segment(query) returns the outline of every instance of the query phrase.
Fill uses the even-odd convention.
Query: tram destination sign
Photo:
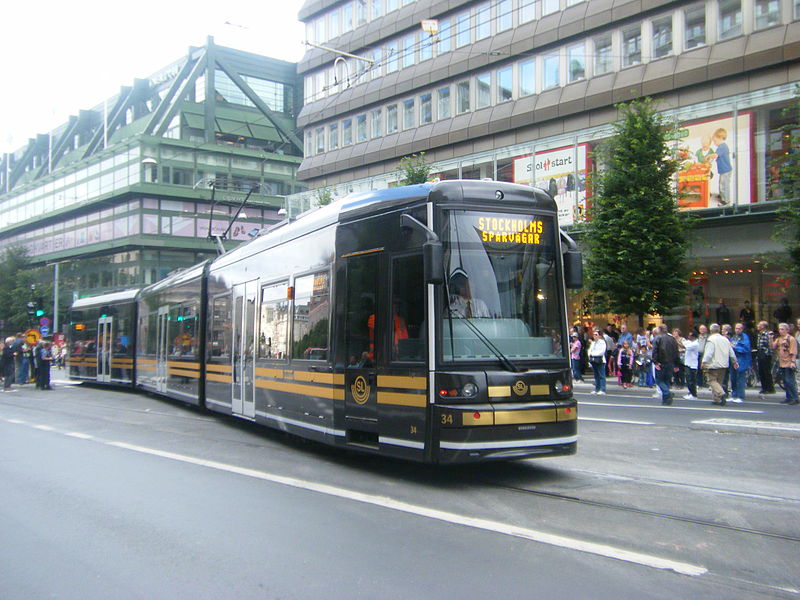
[[[526,244],[538,245],[542,243],[543,224],[541,220],[533,218],[493,217],[478,217],[476,226],[483,242]]]

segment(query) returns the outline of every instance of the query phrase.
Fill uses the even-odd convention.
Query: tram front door
[[[377,363],[380,358],[382,313],[379,309],[379,255],[375,253],[347,258],[347,274],[345,344],[348,365],[345,372],[345,417],[349,443],[377,444],[378,418],[377,395]]]
[[[169,306],[163,306],[158,308],[157,321],[156,358],[156,376],[155,387],[158,392],[166,392],[168,372],[169,346]]]
[[[255,311],[258,286],[258,280],[233,285],[233,317],[232,321],[233,335],[232,370],[232,413],[248,418],[255,418],[254,369]]]
[[[97,349],[98,347],[97,362],[97,382],[111,382],[111,368],[113,345],[113,317],[109,316],[98,318]]]

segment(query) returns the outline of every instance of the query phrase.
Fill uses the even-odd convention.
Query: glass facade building
[[[95,108],[82,111],[56,130],[36,137],[24,148],[3,156],[0,171],[0,248],[22,245],[37,266],[58,263],[62,306],[79,297],[154,283],[174,269],[187,267],[217,254],[212,236],[225,236],[224,246],[232,247],[279,220],[278,211],[285,206],[285,196],[307,189],[295,176],[302,159],[302,139],[295,134],[300,98],[295,64],[221,47],[210,41],[146,80],[138,80]]]

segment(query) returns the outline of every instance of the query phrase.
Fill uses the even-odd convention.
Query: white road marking
[[[663,570],[669,570],[689,576],[699,576],[707,573],[707,569],[701,566],[667,559],[611,546],[553,534],[485,519],[475,518],[412,504],[386,497],[363,493],[338,487],[265,472],[222,463],[120,442],[104,442],[111,446],[214,469],[287,486],[372,505],[450,523],[493,532],[586,553],[593,554]]]
[[[64,435],[80,439],[84,439],[88,440],[94,438],[94,436],[87,434],[79,432],[65,432]]]
[[[300,479],[190,456],[117,441],[102,440],[87,434],[59,431],[48,425],[30,425],[35,428],[83,439],[89,439],[109,446],[266,481],[277,484],[380,507],[435,520],[501,534],[653,568],[672,571],[689,576],[701,576],[709,571],[703,566],[673,560],[603,544],[552,534],[542,531],[490,520],[472,517],[412,504],[387,497],[364,493],[335,486]],[[6,419],[9,423],[28,424],[23,421]]]
[[[764,411],[760,410],[737,409],[724,407],[689,407],[670,405],[640,405],[613,403],[609,403],[585,401],[579,401],[579,405],[615,407],[625,408],[646,409],[673,410],[708,411],[731,413],[763,414]]]
[[[646,425],[655,425],[655,422],[651,422],[628,420],[609,419],[597,418],[592,418],[579,416],[578,419],[580,421],[594,421],[599,422],[618,423],[623,424]]]

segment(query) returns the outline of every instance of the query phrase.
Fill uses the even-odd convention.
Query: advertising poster
[[[558,218],[560,226],[571,225],[586,218],[586,180],[589,166],[588,153],[588,144],[580,144],[518,157],[514,161],[514,182],[518,184],[533,185],[549,192],[555,198],[558,208]]]
[[[755,197],[752,188],[752,135],[751,112],[738,115],[735,129],[733,116],[689,123],[681,126],[678,133],[678,157],[680,164],[678,175],[679,206],[683,210],[690,210],[728,206],[738,204],[749,204]]]

